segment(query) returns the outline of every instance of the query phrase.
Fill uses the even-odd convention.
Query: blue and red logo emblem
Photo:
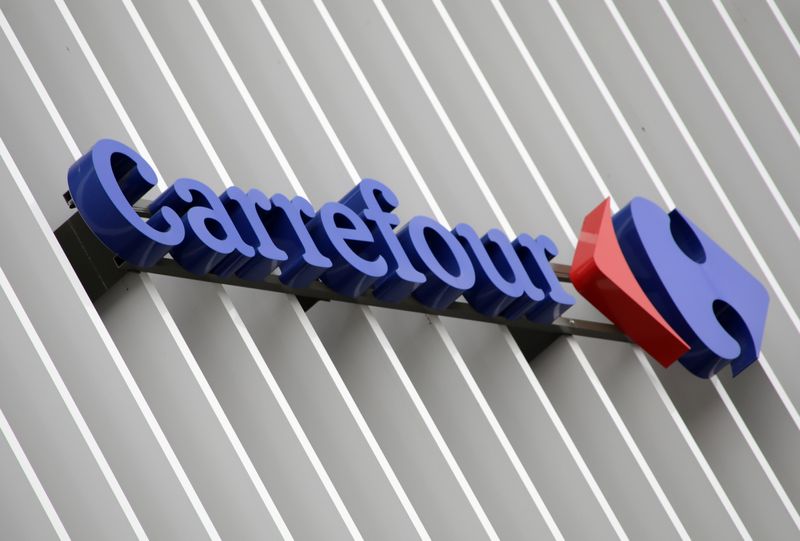
[[[368,292],[385,302],[398,302],[410,297],[433,310],[443,310],[463,296],[475,311],[492,318],[523,319],[550,324],[574,304],[576,300],[564,290],[550,263],[559,251],[550,237],[522,234],[512,240],[495,228],[480,236],[470,225],[460,224],[451,230],[425,216],[413,216],[403,227],[394,211],[400,201],[388,186],[365,178],[338,202],[328,202],[316,210],[307,199],[231,187],[219,195],[198,180],[181,178],[149,205],[149,219],[142,219],[131,206],[157,183],[152,167],[132,149],[117,141],[101,140],[72,166],[67,174],[70,193],[86,224],[107,247],[124,260],[139,267],[151,267],[168,254],[189,273],[260,281],[280,267],[280,282],[299,289],[318,280],[340,295],[356,298]],[[730,363],[735,376],[757,359],[762,341],[769,298],[764,286],[677,209],[667,214],[653,203],[638,197],[612,216],[608,199],[586,216],[569,275],[576,289],[633,340],[666,367],[678,359],[695,375],[708,378]]]
[[[665,367],[678,360],[695,375],[708,379],[730,363],[734,376],[757,360],[765,327],[769,297],[761,283],[676,208],[667,214],[657,205],[643,198],[636,198],[613,216],[607,199],[585,217],[570,273],[570,277],[577,290],[636,343]]]

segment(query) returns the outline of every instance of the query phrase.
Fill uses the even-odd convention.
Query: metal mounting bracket
[[[305,288],[293,288],[282,284],[277,276],[271,275],[262,281],[247,281],[234,276],[225,278],[210,274],[198,275],[191,273],[169,258],[164,258],[153,267],[143,268],[133,266],[121,260],[100,242],[83,220],[77,211],[66,222],[56,229],[55,234],[91,300],[97,300],[129,272],[144,272],[207,282],[296,295],[305,311],[311,310],[318,301],[332,301],[371,306],[503,325],[508,328],[526,359],[531,360],[559,337],[565,335],[583,336],[625,342],[630,341],[618,328],[611,324],[566,318],[559,318],[551,324],[541,324],[523,319],[511,320],[483,315],[475,310],[466,302],[457,301],[442,310],[433,310],[410,297],[398,303],[386,302],[368,293],[358,298],[352,298],[339,294],[318,281]],[[569,282],[569,266],[552,264],[559,281]],[[146,206],[135,206],[137,213],[145,217],[149,214]],[[69,206],[71,199],[68,193],[63,195]]]

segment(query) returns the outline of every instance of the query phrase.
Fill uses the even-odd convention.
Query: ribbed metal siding
[[[3,195],[0,199],[0,413],[0,518],[5,539],[157,539],[416,539],[615,539],[794,539],[800,528],[800,388],[797,260],[800,152],[800,7],[790,0],[332,1],[2,1],[0,20],[0,149]],[[685,211],[768,286],[771,304],[762,360],[737,378],[696,379],[678,365],[665,371],[634,347],[585,339],[560,339],[529,366],[508,333],[494,326],[322,302],[306,314],[292,297],[144,275],[131,275],[93,307],[51,232],[70,215],[61,198],[68,166],[99,137],[125,140],[152,162],[163,182],[187,175],[220,189],[229,185],[307,196],[316,205],[339,198],[361,177],[379,178],[399,193],[401,218],[424,213],[444,223],[551,235],[568,263],[583,215],[606,195],[621,203],[638,194]],[[600,317],[582,303],[575,315]]]

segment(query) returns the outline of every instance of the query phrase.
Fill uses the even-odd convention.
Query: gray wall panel
[[[800,475],[795,463],[800,444],[799,283],[794,268],[800,232],[800,186],[794,177],[800,155],[798,83],[800,8],[789,0],[505,1],[304,1],[0,0],[0,105],[4,194],[0,216],[3,281],[2,405],[0,463],[6,485],[4,513],[16,521],[3,532],[16,538],[298,538],[600,538],[791,539],[800,532]],[[706,383],[676,365],[666,370],[627,345],[561,338],[528,365],[507,331],[493,326],[328,303],[305,312],[292,296],[132,275],[92,307],[51,232],[71,214],[62,199],[68,165],[102,136],[122,140],[149,158],[167,184],[177,177],[194,177],[220,190],[230,185],[308,197],[315,205],[338,199],[361,177],[379,178],[399,195],[401,220],[422,213],[445,223],[552,236],[567,263],[584,215],[607,194],[621,205],[637,194],[683,209],[763,282],[772,296],[762,361],[734,380],[726,373]],[[572,317],[602,318],[581,300]]]

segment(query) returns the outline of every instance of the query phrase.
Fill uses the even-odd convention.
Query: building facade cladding
[[[800,534],[800,365],[800,284],[795,270],[800,234],[800,132],[800,8],[791,0],[490,0],[208,1],[0,0],[0,86],[1,268],[0,439],[2,537],[9,539],[294,539],[796,539]],[[621,206],[637,194],[685,212],[763,282],[772,300],[760,361],[732,380],[728,371],[705,381],[676,365],[666,370],[633,346],[587,338],[560,338],[529,364],[505,327],[338,303],[318,303],[306,312],[293,296],[133,273],[92,304],[52,232],[72,214],[62,200],[68,167],[100,137],[122,140],[155,166],[161,191],[177,177],[195,177],[219,191],[230,185],[306,197],[316,205],[337,199],[363,177],[379,178],[399,195],[401,220],[422,213],[444,223],[549,235],[562,250],[556,261],[569,263],[583,216],[605,196]],[[568,314],[598,320],[601,316],[581,301]]]

